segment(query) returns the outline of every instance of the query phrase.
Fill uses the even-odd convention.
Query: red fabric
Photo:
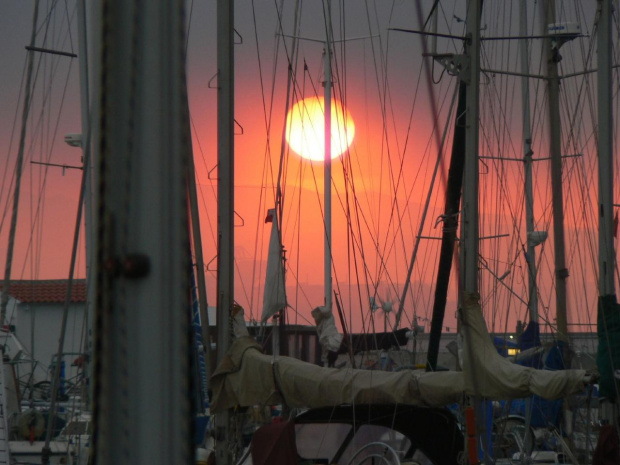
[[[592,465],[616,465],[620,464],[620,443],[616,427],[612,425],[604,425],[601,428],[596,448],[595,447]]]
[[[253,465],[296,465],[298,459],[297,454],[294,423],[285,421],[280,421],[269,424],[258,429],[253,435],[251,448],[252,460]]]

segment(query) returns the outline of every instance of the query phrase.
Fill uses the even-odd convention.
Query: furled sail
[[[479,302],[479,294],[473,294],[466,297],[465,307],[460,312],[461,333],[463,337],[463,347],[462,354],[465,392],[469,395],[477,395],[491,399],[511,399],[537,395],[546,399],[556,399],[583,390],[588,380],[586,370],[540,370],[515,364],[500,355],[492,343],[488,333]]]
[[[468,298],[464,309],[460,312],[461,326],[464,341],[463,354],[463,372],[428,372],[407,370],[396,372],[325,368],[288,357],[282,357],[274,363],[270,356],[261,354],[260,347],[250,337],[237,339],[211,379],[213,394],[212,411],[217,412],[234,406],[273,405],[284,402],[291,407],[303,407],[312,408],[355,403],[386,403],[437,406],[459,401],[463,395],[477,395],[493,400],[527,397],[534,394],[547,399],[555,399],[583,390],[588,380],[585,370],[539,370],[514,364],[499,355],[491,341],[482,314],[477,295]]]
[[[462,372],[443,372],[431,373],[406,370],[399,372],[391,372],[350,369],[325,368],[289,357],[280,357],[275,363],[271,356],[263,355],[258,344],[251,338],[236,339],[228,354],[211,378],[211,385],[213,392],[211,411],[217,413],[234,406],[273,405],[284,403],[291,407],[315,408],[360,403],[374,403],[440,406],[461,400],[463,391]]]
[[[268,254],[267,267],[263,300],[263,307],[261,321],[264,323],[271,317],[286,307],[286,299],[284,283],[284,272],[282,260],[282,251],[276,209],[269,209],[265,222],[271,222],[272,226]]]

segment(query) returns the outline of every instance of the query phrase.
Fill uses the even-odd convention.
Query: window
[[[388,427],[376,425],[362,425],[358,430],[346,449],[338,463],[348,463],[356,452],[362,447],[373,442],[380,442],[388,445],[392,447],[398,455],[400,459],[403,459],[411,446],[411,441],[403,434]],[[359,463],[363,457],[374,454],[382,453],[380,446],[372,446],[356,457],[356,463]]]
[[[300,424],[296,425],[296,442],[298,454],[302,459],[306,459],[317,460],[324,463],[330,463],[345,441],[348,435],[352,429],[351,425],[334,423],[330,424],[321,423],[319,424]]]

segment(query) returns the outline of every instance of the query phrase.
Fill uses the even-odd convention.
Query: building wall
[[[33,356],[39,363],[38,378],[44,377],[48,371],[53,357],[57,353],[60,336],[64,304],[22,304],[18,304],[17,316],[15,323],[16,335],[27,351],[31,353],[32,343],[32,324],[34,324],[34,351]],[[85,304],[71,304],[69,308],[63,352],[77,354],[65,356],[65,364],[68,377],[76,375],[76,369],[71,367],[71,363],[83,352],[82,348],[85,340]]]

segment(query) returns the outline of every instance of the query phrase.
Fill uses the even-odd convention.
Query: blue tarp
[[[546,400],[537,396],[530,397],[531,421],[531,426],[536,427],[548,427],[550,424],[558,426],[559,422],[560,412],[562,408],[562,399],[556,400]],[[562,342],[558,341],[547,353],[539,353],[525,359],[521,359],[518,364],[538,369],[545,369],[554,371],[564,369],[562,353]],[[539,323],[530,321],[521,336],[520,341],[518,346],[522,352],[529,349],[541,346]],[[515,399],[510,402],[509,414],[526,417],[527,404],[526,399]]]

